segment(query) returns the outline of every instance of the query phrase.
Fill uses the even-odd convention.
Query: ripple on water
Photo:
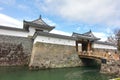
[[[70,68],[54,69],[47,70],[31,71],[27,70],[29,69],[22,67],[24,68],[20,67],[1,67],[0,70],[0,80],[109,80],[107,75],[100,74],[99,71],[92,68],[92,69],[89,67],[84,67]]]
[[[109,80],[109,77],[105,76],[107,75],[100,74],[98,70],[83,70],[81,71],[77,71],[73,72],[73,71],[70,72],[65,75],[65,80]]]

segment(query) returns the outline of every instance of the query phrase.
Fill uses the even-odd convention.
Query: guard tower
[[[41,14],[38,19],[31,21],[25,21],[24,19],[23,24],[23,28],[28,31],[31,29],[29,28],[34,28],[35,30],[36,31],[49,32],[55,28],[54,26],[51,26],[44,22],[41,16]]]

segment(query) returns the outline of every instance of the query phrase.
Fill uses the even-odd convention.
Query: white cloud
[[[23,26],[23,22],[18,20],[14,18],[1,13],[0,14],[0,25],[8,26],[11,27],[15,27],[22,28]],[[49,18],[43,18],[43,19],[48,25],[53,26],[57,26],[57,24],[53,22],[54,21],[47,19]]]
[[[2,25],[12,27],[22,28],[23,27],[23,23],[22,22],[17,20],[17,19],[11,17],[0,13],[0,25]],[[101,38],[101,41],[105,41],[107,39],[106,35],[107,36],[105,33],[99,32],[93,32],[93,33],[96,37]],[[73,34],[71,33],[58,30],[54,30],[56,29],[52,30],[50,33],[60,34],[63,35],[70,36]],[[45,22],[48,21],[47,23],[50,25],[57,25],[57,24],[48,19],[44,18]]]
[[[78,32],[81,28],[82,27],[77,27],[76,31],[77,30]]]
[[[106,41],[107,39],[107,35],[105,33],[101,32],[93,32],[94,35],[98,38],[100,38],[100,41]]]
[[[28,10],[30,8],[28,6],[21,4],[19,4],[18,7],[19,8],[23,10]]]
[[[16,0],[0,0],[0,2],[1,4],[12,5],[16,3]]]
[[[48,25],[53,26],[57,26],[57,24],[53,22],[54,21],[47,19],[49,18],[43,18],[43,19]]]
[[[2,6],[1,8],[0,6],[0,10],[3,10]]]
[[[23,22],[20,21],[16,19],[6,15],[0,13],[0,25],[12,27],[22,28],[23,26]]]
[[[0,25],[2,25],[12,27],[22,28],[23,26],[23,22],[19,21],[16,19],[11,17],[4,14],[1,14],[0,12]],[[49,33],[52,33],[64,35],[71,36],[71,33],[66,32],[58,30],[54,30],[56,29],[53,30]],[[44,21],[48,24],[52,26],[56,26],[57,24],[47,18],[44,18]]]
[[[111,26],[113,25],[120,26],[120,9],[119,5],[120,1],[118,0],[43,0],[45,1],[36,0],[36,2],[38,6],[38,8],[40,8],[44,11],[51,12],[55,14],[60,15],[64,18],[70,20],[74,20],[83,21],[89,23],[103,23],[108,25]]]
[[[113,32],[111,28],[106,28],[106,32],[109,34],[113,34]]]

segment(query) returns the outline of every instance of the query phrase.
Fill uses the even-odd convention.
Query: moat
[[[94,67],[82,67],[70,68],[54,69],[39,70],[37,71],[31,71],[26,67],[0,67],[0,80],[108,80],[112,77],[110,76],[99,73],[99,69],[98,69]]]

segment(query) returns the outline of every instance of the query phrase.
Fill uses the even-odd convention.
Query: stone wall
[[[0,66],[12,66],[23,65],[27,65],[29,61],[31,52],[32,52],[32,39],[23,37],[18,37],[12,36],[0,35]]]
[[[116,61],[117,60],[108,60],[106,64],[101,64],[101,68],[100,72],[106,74],[108,74],[114,77],[115,76],[116,77],[120,77],[120,60]]]
[[[99,55],[106,56],[107,57],[116,53],[119,53],[115,50],[111,49],[102,49],[94,48],[93,51],[95,54],[95,55]]]
[[[29,65],[31,69],[36,69],[37,67],[37,69],[52,68],[56,68],[69,67],[73,67],[82,65],[81,62],[81,60],[80,60],[75,48],[75,46],[71,46],[61,45],[46,43],[44,43],[38,42],[34,44],[32,53],[31,60]]]
[[[110,49],[105,49],[93,48],[93,51],[98,52],[105,52],[103,53],[109,52],[114,53],[118,50]]]

